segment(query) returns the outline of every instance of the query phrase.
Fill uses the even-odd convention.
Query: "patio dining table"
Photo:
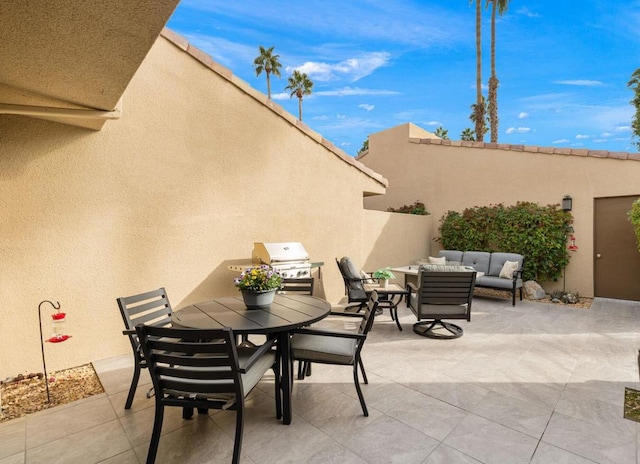
[[[217,329],[229,327],[238,335],[258,334],[277,336],[282,355],[281,365],[282,373],[282,388],[283,424],[290,424],[292,420],[292,398],[291,389],[293,376],[291,367],[290,348],[290,334],[292,330],[311,324],[324,318],[330,313],[331,307],[330,303],[323,299],[306,295],[286,294],[277,294],[269,309],[247,309],[241,296],[223,297],[190,305],[174,312],[172,316],[172,324],[177,327],[203,329]]]

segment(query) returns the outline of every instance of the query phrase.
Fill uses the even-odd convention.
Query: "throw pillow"
[[[429,264],[444,265],[446,265],[446,257],[435,257],[429,256],[428,258]]]
[[[363,283],[367,283],[370,284],[374,283],[374,282],[371,275],[367,273],[363,270],[361,270],[360,273],[363,280]]]
[[[515,272],[519,269],[519,263],[517,262],[505,261],[505,262],[500,272],[499,276],[500,278],[509,279],[513,279],[513,276]]]

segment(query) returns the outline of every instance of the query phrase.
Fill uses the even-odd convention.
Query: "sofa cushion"
[[[473,267],[477,271],[482,272],[485,274],[489,274],[489,270],[491,258],[491,253],[486,252],[472,251],[467,251],[463,253],[462,262],[463,266],[469,266]],[[495,276],[499,275],[499,269],[498,272]]]
[[[501,271],[500,272],[499,276],[500,278],[509,279],[513,279],[514,275],[514,274],[519,268],[520,267],[518,262],[516,261],[505,261],[505,262]]]
[[[495,252],[491,254],[491,261],[489,271],[486,275],[492,276],[499,277],[502,269],[506,261],[518,262],[519,266],[518,269],[522,268],[523,263],[524,259],[523,255],[514,253]]]
[[[435,257],[429,256],[428,259],[428,264],[444,265],[448,264],[446,262],[446,257]]]
[[[488,276],[486,275],[476,280],[476,287],[484,287],[504,289],[509,291],[513,289],[513,279],[506,279],[494,276]],[[516,288],[520,288],[523,284],[522,279],[516,279]]]
[[[419,272],[425,271],[428,272],[472,272],[473,270],[472,268],[463,266],[454,266],[435,264],[423,264],[419,266]]]
[[[462,251],[452,250],[440,250],[438,256],[441,257],[445,257],[447,262],[451,262],[460,264],[461,263],[462,263],[463,252]]]

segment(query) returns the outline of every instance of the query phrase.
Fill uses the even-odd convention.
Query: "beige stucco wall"
[[[322,273],[326,298],[335,303],[343,297],[343,285],[333,259],[347,254],[358,258],[366,265],[392,265],[426,252],[422,238],[429,233],[430,219],[363,210],[363,192],[384,193],[384,179],[335,150],[318,135],[297,127],[293,116],[266,107],[263,97],[223,69],[224,78],[162,36],[154,45],[123,96],[123,118],[108,123],[98,132],[20,116],[0,116],[0,244],[2,321],[0,325],[0,378],[23,372],[41,372],[37,307],[41,300],[59,301],[68,315],[69,342],[45,345],[48,370],[74,366],[130,351],[115,298],[165,286],[174,308],[212,297],[236,293],[232,280],[235,274],[226,268],[231,261],[249,258],[255,241],[302,241],[313,260],[326,262]],[[44,306],[44,337],[50,336],[50,306]]]
[[[627,154],[567,150],[563,153],[544,153],[537,147],[509,147],[490,148],[486,143],[482,148],[424,143],[426,131],[412,124],[404,124],[369,136],[369,152],[359,160],[389,180],[387,194],[382,197],[365,198],[365,207],[383,210],[390,206],[396,207],[419,200],[425,203],[433,218],[431,236],[437,237],[440,218],[449,210],[460,211],[468,207],[502,203],[510,205],[520,201],[529,201],[544,205],[560,203],[564,195],[572,195],[575,236],[579,251],[571,253],[571,260],[566,270],[566,290],[578,290],[582,296],[593,296],[593,211],[595,198],[640,194],[640,163],[635,155],[630,159],[615,159]],[[562,287],[562,282],[543,282],[543,286],[549,291]],[[441,248],[438,243],[430,240],[430,250],[433,255]]]

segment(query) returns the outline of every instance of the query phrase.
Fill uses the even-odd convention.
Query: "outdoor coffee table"
[[[241,296],[223,297],[191,305],[174,312],[172,316],[172,324],[177,327],[203,329],[219,329],[230,326],[237,335],[255,334],[274,335],[278,337],[278,341],[281,352],[283,424],[290,424],[292,420],[292,400],[291,389],[293,376],[291,367],[290,352],[290,332],[294,329],[309,325],[326,317],[330,312],[331,306],[328,301],[315,297],[304,295],[288,294],[284,295],[276,295],[274,301],[269,309],[247,309]]]
[[[402,301],[404,296],[408,295],[408,290],[397,284],[389,283],[385,288],[376,283],[365,283],[364,286],[365,291],[368,295],[375,290],[378,294],[379,298],[379,307],[389,309],[392,320],[394,320],[399,330],[403,330],[399,322],[397,312],[397,305]]]

